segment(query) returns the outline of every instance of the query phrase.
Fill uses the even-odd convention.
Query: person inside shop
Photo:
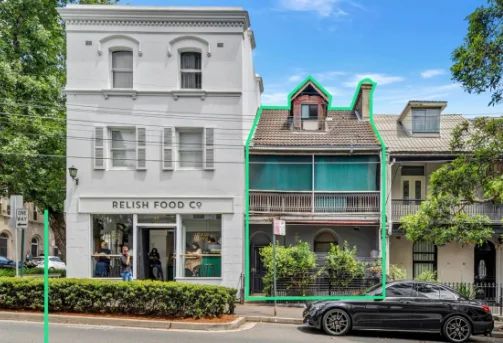
[[[197,242],[193,242],[191,246],[192,250],[192,251],[186,253],[185,269],[188,269],[192,274],[192,276],[198,276],[199,273],[198,273],[202,263],[202,250],[200,246]]]
[[[108,277],[110,268],[111,251],[112,250],[108,249],[108,245],[107,242],[102,242],[101,245],[100,249],[94,254],[98,256],[96,266],[96,270],[95,272],[97,277]]]
[[[157,274],[161,274],[162,272],[162,265],[160,259],[160,255],[157,249],[157,248],[154,247],[151,251],[149,255],[151,278],[156,279],[160,278]],[[156,269],[157,273],[154,272],[154,267],[158,267]]]

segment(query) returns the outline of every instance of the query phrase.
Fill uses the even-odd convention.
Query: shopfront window
[[[103,215],[92,215],[92,234],[93,240],[91,249],[92,267],[92,273],[93,277],[104,278],[120,278],[121,269],[120,262],[120,257],[122,253],[122,248],[126,245],[129,249],[129,255],[134,256],[133,245],[133,215],[117,215],[119,214]],[[132,257],[131,261],[135,260]]]
[[[182,256],[185,277],[221,277],[221,250],[222,246],[221,235],[221,215],[192,215],[190,216],[182,216],[184,244],[184,250]]]

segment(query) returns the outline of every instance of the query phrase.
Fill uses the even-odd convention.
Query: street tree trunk
[[[65,217],[64,213],[59,212],[55,212],[49,209],[49,221],[50,229],[52,229],[55,238],[55,242],[61,255],[62,260],[66,262],[66,226]]]

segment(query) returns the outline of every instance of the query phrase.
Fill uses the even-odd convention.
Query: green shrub
[[[300,295],[306,295],[306,291],[309,285],[315,280],[316,276],[312,271],[316,266],[317,255],[311,251],[310,245],[306,242],[299,241],[297,245],[287,247],[279,245],[276,246],[276,280],[284,284],[287,291],[293,290],[300,292]],[[266,269],[266,274],[263,278],[264,284],[264,290],[269,296],[271,293],[274,279],[273,272],[273,247],[272,244],[262,249],[260,253],[263,262]]]
[[[125,282],[87,279],[64,279],[49,279],[49,311],[54,312],[78,313],[123,314],[172,318],[189,318],[213,317],[233,313],[234,309],[237,290],[219,286],[200,285],[176,282],[144,281]],[[43,310],[44,302],[44,296],[43,279],[35,278],[8,278],[2,277],[0,281],[0,309],[17,310]]]
[[[38,274],[43,275],[44,273],[44,269],[42,268],[29,268],[23,270],[23,274],[26,275],[31,275]],[[15,269],[2,269],[4,268],[0,269],[0,277],[15,277]],[[64,270],[56,270],[52,271],[49,271],[50,274],[59,274],[61,278],[62,277],[66,277],[66,271]],[[19,269],[19,275],[21,275],[21,269]]]
[[[439,279],[438,281],[437,279],[437,275],[435,271],[431,271],[425,270],[427,271],[424,271],[418,276],[414,279],[417,281],[431,282],[435,282],[440,283]]]
[[[355,245],[351,250],[346,240],[342,248],[337,245],[331,244],[329,254],[327,255],[323,269],[323,273],[328,277],[332,286],[339,288],[347,287],[355,279],[360,279],[364,277],[365,271],[364,264],[356,260],[357,249]]]
[[[400,267],[396,265],[390,265],[389,276],[392,281],[396,281],[405,280],[407,279],[407,274],[405,269]]]
[[[470,300],[471,300],[475,299],[477,294],[480,289],[480,287],[470,284],[462,282],[461,283],[457,283],[454,288],[458,293]]]

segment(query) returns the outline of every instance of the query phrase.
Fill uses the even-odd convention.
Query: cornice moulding
[[[191,97],[200,98],[203,100],[208,97],[239,97],[242,95],[242,91],[224,90],[215,90],[211,91],[201,90],[146,90],[112,89],[67,89],[63,92],[67,95],[102,95],[107,99],[111,96],[122,96],[131,97],[134,101],[139,96],[171,96],[176,100],[181,97]]]
[[[67,25],[84,25],[133,26],[202,26],[241,27],[245,30],[249,29],[250,24],[248,12],[239,8],[214,8],[152,7],[116,6],[89,6],[76,5],[58,9],[62,18]]]

